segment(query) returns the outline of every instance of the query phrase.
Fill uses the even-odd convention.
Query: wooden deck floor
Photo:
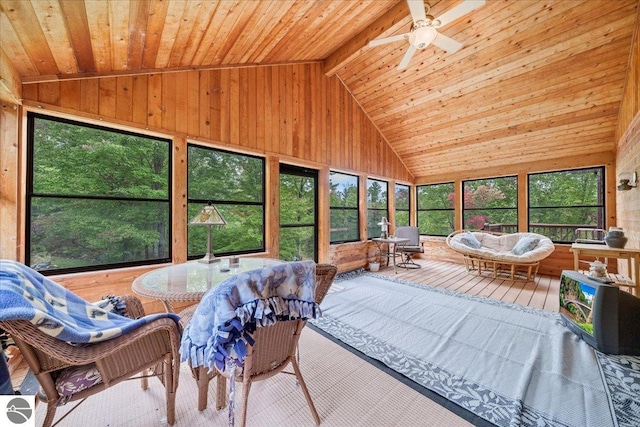
[[[422,268],[414,269],[397,268],[397,273],[394,273],[393,266],[380,268],[379,274],[394,276],[401,279],[413,282],[486,297],[493,299],[550,311],[559,311],[559,279],[540,275],[536,276],[534,280],[526,280],[522,277],[511,280],[508,275],[499,275],[496,279],[491,272],[483,272],[480,276],[474,272],[468,273],[463,265],[459,264],[425,259],[415,260]]]

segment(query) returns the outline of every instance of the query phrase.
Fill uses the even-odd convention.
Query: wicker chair
[[[166,390],[166,410],[168,424],[173,425],[175,421],[175,395],[178,385],[180,359],[179,355],[180,335],[179,327],[173,319],[161,318],[151,322],[126,334],[101,342],[79,346],[74,346],[45,334],[27,320],[17,320],[0,322],[0,328],[5,329],[13,338],[23,357],[34,374],[42,389],[37,397],[48,404],[43,427],[52,426],[57,406],[61,404],[86,398],[142,372],[150,372],[159,378]],[[94,363],[101,377],[101,382],[71,395],[67,401],[56,389],[56,381],[67,368],[90,365]],[[139,300],[134,296],[123,296],[128,316],[136,319],[145,315],[144,310]],[[143,375],[142,388],[147,389],[147,378]]]
[[[243,374],[235,377],[236,381],[243,383],[241,426],[245,426],[248,397],[252,382],[269,378],[282,371],[291,363],[295,374],[317,425],[319,425],[320,420],[302,376],[296,359],[297,347],[301,332],[306,324],[305,320],[290,320],[279,322],[273,325],[257,329],[253,336],[256,343],[248,348]],[[226,379],[223,373],[215,370],[209,374],[204,367],[192,368],[193,375],[198,385],[198,410],[202,412],[207,406],[209,381],[217,376],[216,410],[223,409],[226,405]],[[329,264],[317,264],[316,269],[316,278],[315,299],[317,303],[321,303],[330,287],[337,272],[337,268]],[[186,327],[195,312],[196,306],[192,306],[180,313],[182,326]]]

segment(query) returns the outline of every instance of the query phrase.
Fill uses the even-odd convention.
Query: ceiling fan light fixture
[[[410,44],[419,49],[422,49],[429,45],[435,39],[437,35],[437,31],[431,27],[428,26],[424,27],[418,28],[410,34],[409,39]]]

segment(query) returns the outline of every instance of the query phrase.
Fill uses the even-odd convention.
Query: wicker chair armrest
[[[131,295],[125,295],[121,296],[126,305],[125,311],[128,317],[133,319],[137,319],[146,316],[145,311],[141,302],[137,296]]]
[[[51,357],[70,365],[85,365],[105,358],[119,351],[124,347],[133,345],[138,341],[153,334],[162,333],[167,334],[169,338],[169,345],[177,350],[180,344],[180,335],[179,328],[176,322],[169,318],[157,319],[130,332],[105,341],[83,345],[72,345],[45,334],[40,331],[28,321],[17,321],[11,322],[10,333],[15,334],[30,345]]]
[[[334,278],[337,273],[337,267],[333,265],[329,264],[316,264],[316,286],[315,295],[316,303],[319,304],[321,303],[333,282]]]

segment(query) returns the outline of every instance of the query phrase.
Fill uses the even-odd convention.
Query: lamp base
[[[208,264],[209,264],[221,261],[220,260],[220,258],[216,258],[213,254],[214,253],[207,253],[204,257],[198,260],[198,262]]]

